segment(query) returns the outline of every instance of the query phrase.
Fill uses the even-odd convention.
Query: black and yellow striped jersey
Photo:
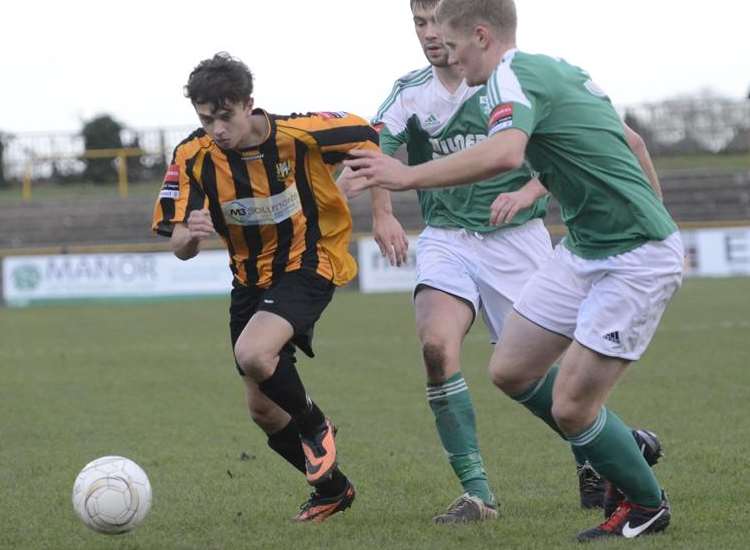
[[[269,123],[269,135],[262,144],[244,151],[223,150],[200,128],[177,146],[155,206],[152,227],[157,233],[170,236],[175,223],[185,223],[192,210],[208,208],[214,227],[226,244],[230,257],[230,266],[237,281],[245,285],[267,288],[284,272],[304,269],[316,272],[338,286],[349,282],[357,273],[356,261],[348,252],[352,223],[347,201],[333,180],[333,169],[353,148],[377,149],[378,135],[361,117],[345,113],[310,113],[303,115],[279,116],[257,109],[252,113],[265,115]]]

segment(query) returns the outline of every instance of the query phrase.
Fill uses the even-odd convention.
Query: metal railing
[[[65,160],[68,159],[72,160],[81,158],[92,159],[117,159],[118,185],[118,193],[121,198],[127,198],[129,185],[128,176],[127,157],[140,157],[146,153],[142,148],[128,147],[121,148],[96,149],[85,150],[83,154],[69,157],[59,155],[49,156],[38,156],[32,155],[27,164],[22,181],[22,200],[26,201],[30,201],[32,197],[33,167],[36,162]]]

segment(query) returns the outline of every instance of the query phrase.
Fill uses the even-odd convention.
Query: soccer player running
[[[474,411],[467,386],[461,373],[460,350],[465,336],[477,313],[481,310],[493,344],[501,333],[504,319],[528,278],[552,253],[550,239],[540,219],[546,212],[547,193],[527,165],[509,174],[468,186],[418,193],[422,213],[427,225],[417,244],[417,282],[415,292],[416,323],[427,374],[427,399],[435,417],[438,433],[450,463],[465,492],[433,520],[438,523],[460,523],[497,517],[496,499],[489,484],[478,445]],[[430,66],[399,79],[373,122],[380,134],[382,152],[392,156],[401,145],[407,145],[409,164],[418,164],[485,140],[489,113],[486,87],[467,85],[457,64],[450,64],[433,12],[439,0],[410,0],[415,29]],[[373,194],[373,233],[382,251],[395,265],[405,261],[406,241],[402,227],[393,215],[388,191],[378,190]],[[605,506],[605,482],[591,467],[576,447],[571,447],[576,458],[581,504],[585,509]],[[636,429],[632,432],[651,464],[657,462],[662,449],[654,433]],[[345,188],[355,175],[345,172],[338,182]],[[632,134],[633,147],[638,147],[638,135]]]
[[[490,364],[490,376],[500,389],[544,419],[584,454],[595,469],[624,493],[624,498],[606,521],[577,535],[580,542],[613,536],[632,538],[665,530],[669,523],[672,508],[626,424],[603,404],[630,363],[640,358],[650,341],[669,300],[682,282],[683,250],[677,227],[661,202],[655,179],[650,183],[627,144],[626,131],[608,97],[583,70],[557,58],[524,53],[516,48],[516,12],[513,0],[442,0],[436,12],[451,59],[461,66],[469,85],[487,84],[490,103],[489,138],[474,147],[428,163],[407,167],[392,158],[373,153],[351,153],[359,158],[346,162],[361,175],[353,189],[376,185],[393,190],[432,188],[466,184],[520,167],[527,157],[539,172],[541,181],[559,201],[569,236],[556,247],[553,258],[531,277],[508,318]],[[559,370],[549,368],[564,353]]]
[[[233,278],[230,311],[230,334],[237,368],[244,382],[250,417],[268,436],[268,446],[306,476],[314,491],[294,519],[319,522],[350,506],[355,496],[354,486],[337,466],[334,425],[308,395],[295,367],[295,347],[312,357],[312,328],[331,299],[335,288],[350,281],[356,274],[356,264],[348,251],[352,223],[346,200],[331,177],[331,170],[351,149],[377,149],[377,133],[364,119],[344,113],[277,116],[253,107],[253,77],[245,64],[223,52],[199,63],[191,73],[185,90],[203,126],[177,145],[155,207],[153,229],[169,237],[175,256],[186,261],[199,253],[201,242],[217,232],[227,246]]]
[[[417,279],[414,294],[416,322],[427,378],[427,400],[434,415],[437,431],[451,466],[465,492],[450,504],[447,511],[432,518],[435,523],[462,523],[496,518],[498,513],[495,495],[489,484],[479,449],[474,411],[468,387],[461,372],[460,355],[463,340],[478,313],[482,313],[493,343],[498,339],[504,319],[527,279],[552,253],[550,238],[540,218],[546,213],[547,191],[533,176],[528,165],[510,174],[462,187],[418,193],[422,215],[427,225],[417,244]],[[451,66],[433,13],[438,0],[410,0],[416,34],[430,65],[400,78],[372,122],[379,129],[381,150],[391,156],[405,143],[410,164],[418,164],[485,140],[489,110],[485,86],[468,86],[455,63]],[[397,265],[404,259],[406,249],[403,229],[393,215],[388,191],[373,193],[373,233],[382,250]],[[519,194],[527,194],[531,206],[518,213]],[[491,209],[499,226],[490,223]],[[338,182],[345,185],[349,175],[345,174]]]

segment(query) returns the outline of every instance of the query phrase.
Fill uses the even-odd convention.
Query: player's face
[[[412,12],[415,28],[420,44],[427,59],[430,64],[437,67],[444,67],[448,65],[448,53],[443,43],[440,28],[435,19],[434,9],[425,8],[415,4]]]
[[[237,148],[251,133],[250,117],[253,101],[241,102],[227,102],[217,109],[213,103],[205,103],[193,104],[203,128],[216,144],[223,149],[230,149]]]
[[[462,72],[468,85],[473,86],[485,84],[491,73],[493,66],[488,72],[485,66],[485,50],[481,47],[479,38],[475,32],[465,32],[446,24],[442,24],[441,29],[444,42],[449,55],[449,63],[458,65]]]

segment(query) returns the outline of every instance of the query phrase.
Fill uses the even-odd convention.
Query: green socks
[[[582,465],[587,460],[598,473],[621,489],[631,502],[645,506],[658,506],[661,500],[661,494],[659,485],[650,467],[643,457],[632,435],[631,429],[623,423],[621,419],[610,410],[603,408],[593,425],[582,433],[569,438],[562,433],[551,414],[552,402],[552,391],[559,368],[556,364],[548,372],[546,376],[541,379],[526,392],[513,398],[531,411],[570,443],[578,465]]]
[[[495,498],[490,488],[479,450],[476,432],[475,415],[468,388],[460,371],[442,384],[427,384],[427,398],[434,415],[439,436],[454,471],[466,492],[481,499],[488,504],[495,506]]]
[[[648,507],[658,507],[661,501],[661,490],[651,468],[644,458],[633,437],[631,429],[625,425],[618,416],[606,408],[602,408],[592,426],[575,436],[568,438],[573,446],[583,451],[593,468],[602,476],[617,486],[631,502]]]
[[[543,378],[542,378],[528,390],[522,394],[511,397],[517,402],[523,405],[535,415],[541,419],[564,439],[566,438],[557,425],[551,413],[552,403],[552,393],[555,380],[559,371],[559,366],[554,364]],[[586,457],[583,451],[575,446],[571,446],[577,465],[583,465],[586,461]]]

